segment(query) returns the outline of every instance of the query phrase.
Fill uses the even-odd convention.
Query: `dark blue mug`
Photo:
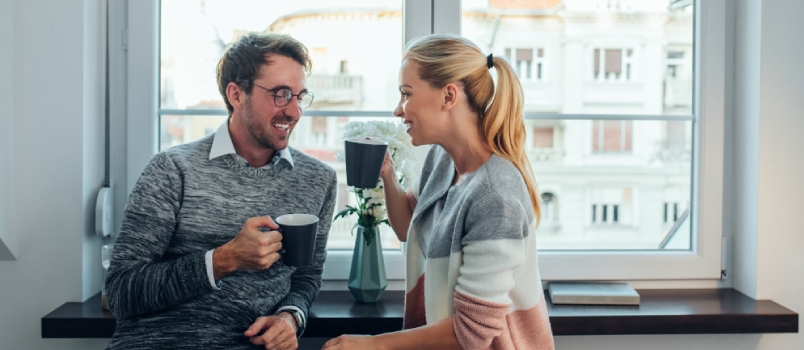
[[[276,218],[275,222],[281,227],[277,230],[282,234],[282,249],[280,252],[284,264],[289,266],[300,267],[308,266],[312,263],[314,252],[319,220],[318,216],[307,214],[287,214]]]
[[[380,172],[383,164],[388,146],[388,143],[378,138],[360,137],[345,139],[345,155],[346,167],[347,185],[359,188],[376,188],[378,185]]]

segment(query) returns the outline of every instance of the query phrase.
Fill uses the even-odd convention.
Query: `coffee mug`
[[[345,140],[345,149],[346,167],[347,185],[359,188],[376,188],[378,185],[379,177],[387,149],[388,145],[383,139],[369,137],[358,137]]]
[[[282,260],[285,265],[299,267],[309,266],[312,262],[315,245],[319,219],[317,216],[308,214],[286,214],[275,219],[276,224],[280,226],[279,232],[282,234]]]

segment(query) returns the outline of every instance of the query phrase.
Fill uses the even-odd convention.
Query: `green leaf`
[[[354,213],[358,210],[357,209],[347,205],[346,208],[338,212],[333,219],[333,221],[337,220],[338,218],[345,217],[350,214]]]

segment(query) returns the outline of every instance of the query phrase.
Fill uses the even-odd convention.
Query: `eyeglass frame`
[[[314,94],[311,92],[306,90],[302,91],[297,94],[292,94],[292,90],[287,87],[282,87],[271,89],[262,86],[250,81],[243,79],[239,79],[238,82],[242,82],[250,84],[260,88],[268,92],[273,94],[273,99],[275,106],[282,108],[288,106],[295,95],[297,101],[297,105],[300,109],[304,109],[309,108],[312,103],[314,99]],[[277,101],[278,95],[278,91],[282,90],[288,90],[290,94],[289,98],[280,100],[286,101],[284,105],[280,105]],[[310,97],[310,102],[305,106],[301,106],[302,98],[303,94]]]

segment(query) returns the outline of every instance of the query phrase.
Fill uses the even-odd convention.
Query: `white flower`
[[[372,207],[371,208],[371,215],[379,220],[384,220],[386,217],[386,210],[384,206],[382,205],[377,205]]]

